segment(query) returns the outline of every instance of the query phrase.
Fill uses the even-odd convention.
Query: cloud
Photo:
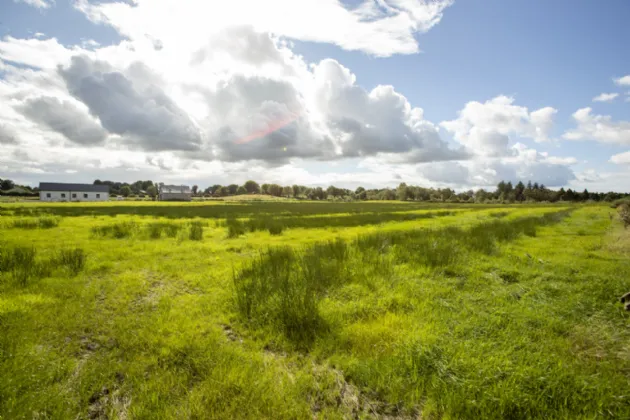
[[[63,135],[69,140],[79,145],[89,146],[103,143],[107,136],[107,132],[101,127],[99,123],[89,116],[86,111],[81,109],[71,102],[52,97],[42,96],[44,97],[32,98],[28,99],[17,107],[23,114],[33,121],[39,124]]]
[[[41,9],[45,9],[49,8],[56,3],[55,2],[54,0],[14,0],[14,2],[19,3],[21,2],[29,5],[36,8]]]
[[[593,115],[591,107],[578,109],[572,116],[576,123],[577,127],[564,133],[562,137],[568,140],[592,140],[604,143],[626,145],[630,145],[630,122],[626,121],[614,121],[611,116],[601,115]]]
[[[476,101],[468,102],[463,109],[459,111],[457,119],[440,123],[442,127],[453,134],[455,139],[468,149],[480,155],[493,157],[509,155],[512,151],[509,147],[511,135],[531,138],[538,142],[546,141],[553,126],[553,119],[557,111],[549,106],[530,113],[526,107],[513,105],[514,98],[501,95],[482,103]]]
[[[291,37],[291,31],[319,36],[350,50],[358,41],[369,54],[394,54],[418,49],[415,39],[404,34],[423,32],[439,21],[436,5],[449,3],[395,0],[363,3],[352,9],[343,8],[335,1],[316,2],[322,9],[335,11],[329,17],[311,13],[310,19],[320,24],[315,32],[313,22],[286,20],[287,11],[312,7],[311,0],[298,3],[273,0],[270,4],[286,6],[280,20],[255,2],[246,2],[261,15],[258,22],[247,8],[244,19],[232,3],[210,15],[203,13],[203,3],[192,12],[183,7],[176,8],[191,21],[176,30],[159,19],[168,3],[139,0],[135,6],[114,3],[78,4],[93,20],[112,25],[129,37],[116,45],[102,46],[86,41],[80,46],[62,46],[55,38],[22,40],[8,37],[0,41],[3,75],[0,81],[0,124],[11,128],[13,138],[20,138],[20,148],[29,147],[29,162],[17,165],[11,153],[17,145],[3,145],[9,152],[0,157],[0,170],[34,181],[43,174],[63,180],[76,180],[80,177],[120,179],[158,177],[167,182],[243,182],[248,179],[285,184],[395,186],[401,181],[423,185],[441,185],[455,188],[492,187],[502,179],[532,179],[550,186],[573,179],[574,158],[551,156],[515,143],[515,137],[528,137],[540,142],[549,138],[556,110],[548,106],[531,112],[505,96],[465,105],[455,120],[440,124],[455,136],[455,147],[443,138],[440,126],[426,119],[423,109],[414,105],[394,86],[380,85],[366,89],[349,68],[329,58],[311,64],[292,51]],[[337,33],[336,13],[356,20],[363,35]],[[415,29],[391,24],[412,15]],[[267,31],[263,29],[277,22],[281,30]],[[322,25],[330,20],[331,32],[321,31]],[[172,20],[185,22],[177,13]],[[210,20],[201,25],[201,16]]]
[[[619,94],[617,93],[603,93],[593,98],[594,103],[595,102],[611,102],[619,96]]]
[[[630,75],[627,75],[622,77],[614,79],[614,81],[617,85],[622,86],[630,86]]]
[[[60,67],[59,72],[66,84],[71,95],[85,104],[93,115],[99,118],[103,127],[112,133],[122,136],[126,142],[143,150],[180,150],[187,151],[199,149],[201,142],[201,133],[189,117],[158,85],[150,71],[142,63],[129,67],[126,74],[115,70],[108,63],[92,60],[86,56],[74,56],[68,68]]]
[[[345,157],[371,156],[380,153],[405,153],[408,160],[416,159],[418,161],[459,159],[466,158],[465,154],[450,149],[440,137],[436,126],[425,119],[423,109],[411,107],[408,100],[391,86],[379,85],[369,92],[356,84],[356,76],[335,60],[327,59],[314,66],[313,73],[314,81],[315,109],[327,123],[330,136],[334,138],[340,154]]]
[[[220,8],[212,3],[193,0],[138,1],[131,5],[125,2],[107,2],[92,4],[85,0],[77,0],[74,5],[94,22],[110,24],[125,36],[133,40],[144,38],[147,34],[161,41],[165,47],[176,45],[189,45],[197,39],[207,39],[213,33],[220,32],[227,27],[251,25],[259,32],[267,32],[298,40],[336,44],[346,50],[362,51],[377,56],[415,53],[419,50],[415,34],[426,32],[439,23],[446,8],[451,5],[452,0],[395,0],[363,1],[353,9],[335,0],[272,0],[264,2],[253,2],[249,0],[235,0],[223,3]]]
[[[60,64],[67,63],[73,55],[81,53],[82,49],[75,47],[68,48],[59,43],[56,38],[42,39],[33,38],[29,39],[19,39],[9,36],[5,36],[0,42],[0,59],[22,64],[37,69],[53,69]]]
[[[613,155],[610,159],[610,162],[617,164],[630,164],[630,151],[626,152],[625,152]]]
[[[9,129],[6,125],[0,124],[0,145],[13,145],[18,144],[17,140],[13,131]]]

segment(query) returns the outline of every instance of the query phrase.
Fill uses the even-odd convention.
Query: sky
[[[35,186],[40,182],[91,182],[96,179],[132,182],[139,179],[201,186],[254,181],[292,185],[380,188],[406,184],[465,189],[492,188],[501,180],[539,182],[551,188],[630,192],[630,7],[628,1],[554,0],[232,0],[228,1],[178,0],[1,0],[0,5],[0,177]]]

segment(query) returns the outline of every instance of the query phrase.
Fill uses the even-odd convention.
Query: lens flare
[[[255,140],[266,136],[290,124],[299,118],[299,113],[295,113],[290,115],[285,118],[273,121],[265,128],[254,132],[244,137],[239,139],[234,142],[236,144],[245,144]]]

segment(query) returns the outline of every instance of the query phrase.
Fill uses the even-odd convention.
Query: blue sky
[[[1,142],[0,174],[33,183],[43,177],[78,180],[145,177],[204,184],[257,177],[263,181],[320,185],[394,185],[399,182],[460,188],[489,187],[503,176],[514,181],[530,178],[555,186],[600,190],[623,189],[630,178],[630,95],[630,57],[626,45],[630,35],[630,3],[624,1],[462,0],[426,3],[420,0],[393,0],[337,2],[304,0],[301,9],[284,0],[272,0],[266,10],[244,0],[238,6],[189,0],[183,2],[93,3],[78,1],[25,0],[4,2],[0,7],[0,58],[5,106],[0,111],[0,135],[12,140]],[[73,56],[80,56],[95,69],[98,61],[129,83],[131,96],[125,99],[104,77],[96,92],[78,92],[74,69],[80,68]],[[153,108],[157,94],[145,85],[153,76],[169,106]],[[62,161],[68,152],[91,162],[88,167]],[[250,138],[252,132],[267,134],[244,145],[238,138]],[[296,119],[281,116],[297,106],[302,111]],[[606,102],[592,100],[602,93],[619,95]],[[45,76],[55,88],[47,89],[36,82]],[[572,114],[587,107],[592,109],[577,120]],[[133,124],[125,122],[129,114],[139,116]],[[46,57],[46,65],[38,65],[37,54]],[[124,113],[122,108],[131,103],[136,107]],[[147,74],[138,74],[138,62]],[[163,48],[152,48],[156,39]],[[79,74],[91,80],[95,74]]]

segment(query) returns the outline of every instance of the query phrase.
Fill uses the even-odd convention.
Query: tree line
[[[368,189],[359,187],[354,190],[336,187],[332,185],[327,188],[298,185],[285,186],[266,183],[262,185],[250,179],[242,185],[234,184],[225,185],[216,184],[203,189],[194,184],[191,189],[194,197],[224,197],[248,194],[263,194],[272,196],[298,199],[351,201],[358,200],[385,200],[486,203],[499,202],[504,203],[572,201],[570,202],[603,201],[610,202],[630,196],[628,193],[609,192],[604,193],[590,192],[586,189],[581,192],[562,188],[555,190],[549,189],[545,185],[530,181],[526,184],[519,182],[515,185],[508,181],[501,181],[494,190],[481,189],[458,192],[449,188],[431,188],[409,185],[402,183],[396,188]],[[140,180],[130,183],[96,179],[92,184],[109,186],[111,195],[120,195],[126,197],[146,197],[155,198],[158,193],[158,183],[148,180]],[[4,195],[38,195],[39,189],[16,184],[12,180],[0,178],[0,192]]]
[[[368,189],[359,187],[354,190],[336,187],[332,185],[326,188],[297,185],[283,186],[278,184],[260,183],[250,180],[241,185],[235,184],[224,185],[216,184],[203,189],[196,185],[192,186],[193,197],[224,197],[248,194],[260,194],[297,199],[354,201],[355,200],[384,200],[485,203],[492,202],[512,203],[525,202],[546,202],[569,201],[575,202],[596,201],[605,201],[610,202],[630,196],[626,193],[609,192],[605,193],[590,192],[586,189],[581,192],[562,188],[555,190],[549,189],[543,184],[529,182],[525,185],[522,181],[514,185],[509,181],[501,181],[494,190],[481,189],[458,192],[450,188],[431,188],[409,185],[402,183],[396,188]],[[96,180],[95,183],[110,185],[111,194],[136,194],[154,196],[150,192],[157,193],[156,185],[150,181],[137,181],[132,184]]]

